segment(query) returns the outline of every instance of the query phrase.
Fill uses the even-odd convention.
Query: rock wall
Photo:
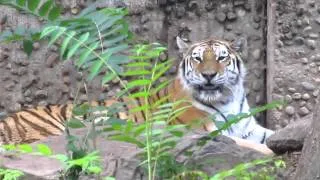
[[[175,38],[178,34],[192,42],[212,37],[217,37],[231,40],[240,37],[247,39],[247,44],[242,54],[248,70],[247,92],[251,106],[263,104],[266,102],[265,93],[265,56],[266,42],[265,37],[266,13],[265,0],[219,0],[215,1],[203,0],[196,1],[192,0],[146,0],[142,1],[132,0],[127,1],[111,0],[99,4],[100,7],[112,6],[121,7],[128,7],[130,12],[129,20],[132,31],[137,34],[137,38],[146,41],[163,43],[169,47],[168,54],[170,58],[180,59],[175,42]],[[59,62],[57,47],[46,48],[45,44],[36,42],[34,45],[35,51],[29,58],[23,53],[19,44],[0,44],[0,111],[5,114],[17,111],[23,108],[49,104],[64,103],[75,98],[79,86],[80,90],[78,98],[82,100],[88,99],[84,85],[83,76],[74,69],[71,62]],[[1,5],[0,9],[1,29],[12,29],[18,26],[39,27],[41,22],[29,15],[20,14],[15,10]],[[118,82],[114,82],[109,86],[100,88],[98,79],[86,84],[89,94],[89,99],[107,98],[113,95]],[[91,1],[77,0],[72,1],[63,0],[59,1],[64,8],[64,15],[70,15],[77,14],[83,8],[92,3]],[[171,74],[175,73],[176,68],[172,67]],[[264,116],[259,115],[260,119],[263,121]]]
[[[277,129],[285,126],[293,121],[302,120],[308,120],[312,119],[312,114],[315,104],[315,99],[319,94],[320,55],[319,51],[320,47],[319,41],[320,25],[320,1],[310,0],[303,1],[295,0],[273,0],[268,2],[268,61],[267,75],[268,79],[267,87],[268,101],[279,100],[285,100],[288,105],[279,109],[270,111],[268,115],[268,126]]]

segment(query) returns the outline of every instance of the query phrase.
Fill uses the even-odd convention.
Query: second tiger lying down
[[[190,123],[195,120],[204,119],[209,115],[216,115],[216,121],[228,122],[227,116],[232,114],[249,113],[249,106],[246,98],[243,84],[245,73],[243,62],[230,42],[214,39],[205,40],[200,42],[189,45],[177,37],[177,44],[179,48],[183,53],[183,58],[180,62],[177,75],[174,80],[169,86],[150,99],[158,99],[169,94],[169,100],[173,102],[180,99],[185,99],[192,102],[192,106],[176,118],[176,122],[183,123]],[[21,143],[30,143],[44,138],[51,135],[59,135],[63,133],[65,121],[71,117],[73,104],[66,104],[64,105],[52,105],[44,107],[38,107],[20,111],[0,121],[0,144]],[[268,155],[273,152],[265,145],[266,139],[274,132],[259,125],[253,117],[249,117],[232,126],[227,130],[223,131],[222,134],[231,137],[240,145],[255,149]],[[129,118],[135,121],[144,121],[144,116],[143,112],[132,114]],[[212,121],[207,121],[203,127],[208,131],[216,130],[216,127]],[[122,112],[117,115],[121,118],[128,118],[127,112]],[[108,106],[115,102],[111,100],[106,100],[103,105]],[[144,104],[138,98],[137,103]]]

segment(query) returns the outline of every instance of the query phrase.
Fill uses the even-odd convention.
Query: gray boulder
[[[286,152],[301,151],[305,139],[307,135],[310,130],[311,120],[299,120],[301,121],[294,122],[288,125],[284,128],[277,131],[267,139],[267,146],[271,149],[277,154],[282,154]]]
[[[229,169],[240,163],[251,161],[255,159],[260,159],[266,156],[251,149],[238,146],[232,139],[224,136],[218,136],[212,140],[210,137],[205,145],[200,145],[200,143],[206,136],[193,133],[189,133],[181,139],[176,148],[172,150],[172,152],[178,163],[186,167],[200,170],[212,175],[219,171]],[[109,141],[101,137],[97,137],[97,148],[100,152],[102,158],[103,170],[102,177],[109,176],[115,177],[118,180],[142,180],[147,179],[146,172],[140,165],[141,161],[136,155],[142,151],[134,145],[126,143],[113,141]],[[13,159],[4,154],[0,154],[0,158],[3,160],[1,166],[8,168],[22,170],[27,176],[23,179],[56,179],[58,178],[63,167],[61,165],[57,160],[49,158],[32,155],[23,155],[25,154],[14,155]],[[53,149],[54,154],[65,152],[66,143],[67,143],[64,136],[57,136],[32,144],[35,145],[42,143],[46,144]],[[81,129],[72,132],[73,135],[80,136],[86,135],[88,129]],[[84,176],[80,179],[95,179],[94,177]],[[189,157],[187,152],[194,152]]]

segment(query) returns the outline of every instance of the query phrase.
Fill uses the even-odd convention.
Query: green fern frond
[[[14,7],[18,9],[37,16],[47,20],[50,21],[54,21],[58,19],[61,14],[61,8],[55,4],[53,0],[42,1],[38,0],[2,0],[4,1],[0,1],[0,4],[9,5]]]

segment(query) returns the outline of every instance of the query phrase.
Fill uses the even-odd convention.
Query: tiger
[[[186,42],[177,35],[176,40],[177,46],[182,55],[182,59],[179,63],[176,75],[168,86],[149,98],[152,102],[168,96],[168,102],[174,102],[178,100],[188,100],[192,105],[185,111],[181,113],[175,118],[175,122],[183,124],[189,124],[194,122],[195,120],[204,119],[211,115],[215,115],[215,121],[228,122],[228,116],[243,113],[249,113],[249,107],[244,88],[244,80],[246,71],[242,59],[237,51],[239,43],[235,41],[230,42],[216,38],[208,39],[190,44]],[[11,144],[32,143],[48,137],[48,136],[61,135],[65,130],[66,121],[72,117],[73,103],[65,104],[40,106],[19,111],[10,115],[6,118],[0,121],[0,144]],[[273,152],[266,145],[266,139],[275,132],[259,125],[256,121],[254,117],[249,117],[231,126],[226,130],[222,130],[221,134],[229,137],[236,141],[238,145],[257,150],[265,154],[272,154]],[[143,111],[128,114],[128,110],[135,107],[129,104],[123,112],[118,112],[117,115],[120,119],[131,119],[137,123],[145,121],[145,115]],[[108,99],[101,102],[95,102],[96,105],[102,105],[108,107],[117,102],[121,102],[127,104],[127,98]],[[202,127],[205,131],[211,132],[218,129],[213,120],[205,121]],[[140,105],[145,104],[142,99],[136,98],[136,103]],[[183,104],[178,106],[187,105]]]

